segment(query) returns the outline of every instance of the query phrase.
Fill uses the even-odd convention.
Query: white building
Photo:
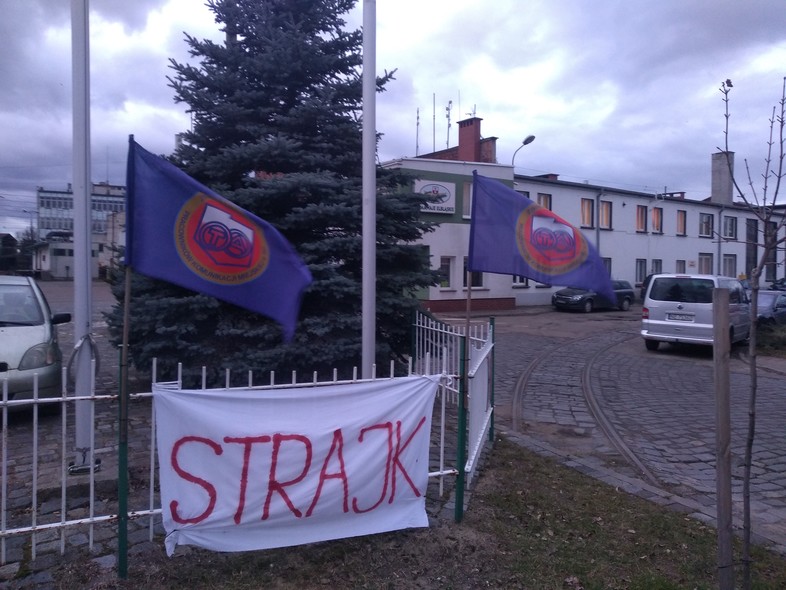
[[[65,191],[49,190],[39,187],[37,191],[38,237],[33,263],[33,269],[36,275],[47,278],[64,279],[73,278],[74,266],[74,245],[73,241],[74,219],[74,198],[70,183]],[[113,243],[113,234],[118,232],[111,224],[117,214],[125,214],[125,187],[103,183],[93,183],[90,201],[91,233],[91,277],[96,278],[102,275],[107,267],[107,257],[112,255],[104,252],[105,248]]]
[[[423,213],[440,224],[438,229],[424,237],[423,242],[429,249],[433,268],[442,270],[443,281],[424,296],[424,306],[434,311],[464,310],[466,305],[466,261],[469,239],[472,172],[503,181],[517,191],[552,211],[582,231],[587,239],[596,246],[612,277],[639,285],[648,273],[679,272],[746,276],[762,255],[764,228],[745,204],[733,202],[732,185],[725,154],[713,154],[711,163],[712,195],[703,201],[686,200],[683,193],[651,194],[559,180],[557,175],[530,176],[514,175],[513,166],[496,164],[495,138],[480,139],[480,119],[474,117],[459,123],[459,143],[458,147],[415,158],[404,158],[385,163],[384,167],[411,171],[417,178],[413,190],[433,192],[443,195],[441,202]],[[472,308],[489,310],[550,303],[552,292],[566,285],[542,285],[525,278],[487,273],[474,273],[472,280]],[[778,267],[774,260],[765,267],[764,281],[775,280]]]

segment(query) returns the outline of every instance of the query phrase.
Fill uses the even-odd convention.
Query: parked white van
[[[730,277],[705,275],[657,274],[653,276],[648,285],[643,302],[641,334],[648,350],[657,350],[660,342],[713,345],[713,288],[724,288],[729,290],[729,312],[730,336],[732,344],[749,339],[751,325],[748,298],[740,281]]]

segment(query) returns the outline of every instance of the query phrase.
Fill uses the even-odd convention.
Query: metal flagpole
[[[88,0],[72,0],[72,72],[73,94],[73,186],[74,208],[74,293],[74,365],[76,369],[75,396],[87,395],[91,388],[91,360],[95,355],[91,324],[91,202],[92,184],[90,178],[89,13]],[[76,458],[70,469],[71,474],[89,470],[93,460],[90,452],[90,401],[84,400],[75,402],[75,448]]]
[[[464,505],[465,470],[467,458],[467,442],[466,438],[469,384],[470,356],[470,329],[472,273],[469,269],[469,258],[465,272],[467,293],[466,302],[466,315],[464,336],[461,348],[461,356],[460,379],[461,387],[458,412],[457,461],[457,467],[458,473],[456,483],[454,517],[456,522],[462,522]]]
[[[376,0],[364,0],[363,11],[363,41],[362,108],[363,125],[362,130],[362,304],[361,308],[362,322],[362,343],[361,373],[363,378],[371,378],[375,359],[376,305],[376,101],[376,44],[375,40],[376,28]]]
[[[125,278],[122,343],[120,365],[119,410],[118,468],[118,576],[122,579],[127,579],[128,563],[128,422],[128,349],[130,314],[130,303],[132,274],[130,267],[126,265]]]

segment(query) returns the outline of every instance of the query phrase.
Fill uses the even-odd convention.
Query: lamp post
[[[515,150],[512,158],[511,165],[514,166],[515,160],[515,158],[519,150],[523,147],[531,143],[535,140],[535,136],[533,135],[529,135],[523,140],[521,145]]]
[[[33,219],[34,211],[29,210],[27,209],[23,209],[23,212],[28,213],[30,216],[30,236],[31,240],[35,241],[35,236],[33,223]]]

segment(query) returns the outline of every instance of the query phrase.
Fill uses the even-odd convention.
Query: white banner
[[[162,508],[167,554],[171,556],[177,545],[191,544],[218,551],[240,551],[280,547],[428,525],[425,507],[432,412],[439,376],[416,376],[346,384],[282,389],[236,389],[180,390],[173,384],[154,384],[153,389],[156,415]]]

